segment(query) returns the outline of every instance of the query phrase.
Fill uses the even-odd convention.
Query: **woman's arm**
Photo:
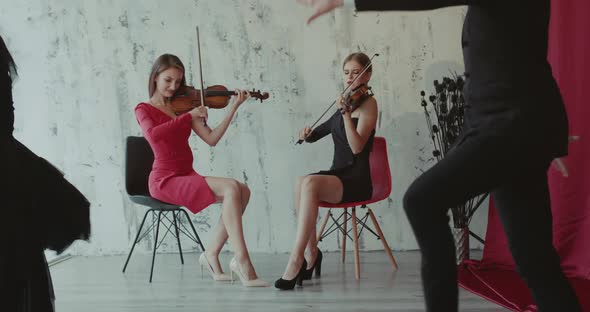
[[[370,97],[356,110],[360,110],[358,124],[356,128],[352,120],[351,113],[347,111],[343,116],[345,127],[346,136],[350,147],[352,151],[355,155],[362,151],[369,137],[375,128],[378,115],[378,111],[377,104],[374,98]]]
[[[194,120],[192,124],[192,128],[197,135],[206,143],[211,146],[215,146],[223,136],[232,120],[235,113],[240,105],[247,100],[250,96],[249,92],[245,90],[236,89],[235,91],[236,93],[233,104],[232,104],[228,113],[219,125],[213,129],[209,128],[201,119]]]
[[[166,137],[175,133],[185,127],[190,128],[192,119],[191,113],[185,113],[167,122],[157,125],[144,105],[150,105],[148,104],[140,104],[135,109],[136,118],[143,132],[146,137],[151,137],[154,141],[158,141]]]
[[[197,119],[192,122],[192,128],[195,133],[206,143],[211,146],[215,146],[223,136],[229,126],[238,107],[232,106],[220,124],[216,128],[212,129],[207,125],[203,122],[203,119]]]
[[[332,117],[318,126],[309,133],[305,139],[305,142],[312,143],[317,141],[321,139],[327,135],[331,133],[332,122],[333,116]]]

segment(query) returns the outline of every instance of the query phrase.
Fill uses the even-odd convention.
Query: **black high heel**
[[[290,280],[286,280],[281,278],[275,281],[275,287],[282,290],[290,290],[294,288],[296,284],[302,287],[303,275],[307,267],[307,263],[305,259],[304,258],[303,264],[295,278]]]
[[[320,277],[321,275],[321,267],[323,256],[321,250],[318,249],[318,254],[315,261],[314,265],[308,270],[308,269],[305,270],[303,274],[303,280],[310,280],[312,277],[312,275],[315,268],[315,273],[316,277]]]

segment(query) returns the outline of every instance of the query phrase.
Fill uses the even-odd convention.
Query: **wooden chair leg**
[[[355,267],[355,276],[357,280],[360,280],[360,266],[359,251],[358,234],[357,223],[356,214],[356,210],[354,206],[352,209],[352,225],[353,235],[354,245]]]
[[[348,218],[347,208],[344,208],[344,216],[342,242],[342,263],[345,263],[346,248],[347,234],[347,216]]]
[[[396,270],[398,269],[398,265],[387,242],[378,223],[376,218],[374,214],[370,208],[368,208],[368,211],[379,236],[379,237],[382,242],[384,249],[394,268]]]
[[[324,220],[323,220],[321,225],[320,230],[317,234],[317,241],[320,241],[326,226],[329,219],[331,213],[331,209],[329,209],[327,214],[325,215]]]

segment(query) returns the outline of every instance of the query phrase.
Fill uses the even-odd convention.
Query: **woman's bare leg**
[[[310,233],[308,242],[306,248],[307,254],[306,258],[308,266],[307,269],[311,268],[314,264],[318,254],[318,250],[317,245],[318,245],[316,228],[315,223]],[[303,176],[297,178],[294,191],[295,207],[296,214],[298,215],[298,212],[300,203],[301,191],[301,186],[304,180],[308,176]]]
[[[222,272],[221,267],[219,263],[218,256],[225,242],[229,239],[233,247],[236,261],[240,264],[241,270],[249,279],[256,279],[257,277],[251,262],[244,238],[242,223],[242,215],[249,200],[250,192],[246,185],[233,179],[213,177],[206,177],[206,181],[215,195],[222,204],[222,213],[211,242],[206,254],[210,263],[216,272]]]
[[[310,243],[310,236],[314,231],[316,224],[318,212],[318,206],[320,201],[335,203],[340,202],[343,194],[343,187],[341,181],[336,176],[318,175],[311,175],[305,177],[302,181],[301,185],[298,214],[298,223],[295,243],[289,261],[282,278],[286,280],[292,280],[297,274],[303,263],[305,247]],[[317,241],[316,245],[311,247],[317,251]]]

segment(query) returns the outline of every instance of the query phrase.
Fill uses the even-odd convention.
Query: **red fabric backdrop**
[[[549,60],[563,95],[570,122],[570,135],[580,135],[580,141],[570,143],[569,155],[565,160],[569,169],[569,177],[562,177],[555,169],[550,169],[548,173],[551,192],[554,221],[554,243],[561,257],[564,271],[576,289],[585,311],[590,312],[590,124],[590,51],[590,0],[553,0],[550,33]],[[483,257],[481,261],[469,261],[460,267],[459,272],[460,286],[514,311],[521,311],[533,303],[529,291],[514,269],[514,264],[507,247],[506,240],[498,217],[491,201]]]

